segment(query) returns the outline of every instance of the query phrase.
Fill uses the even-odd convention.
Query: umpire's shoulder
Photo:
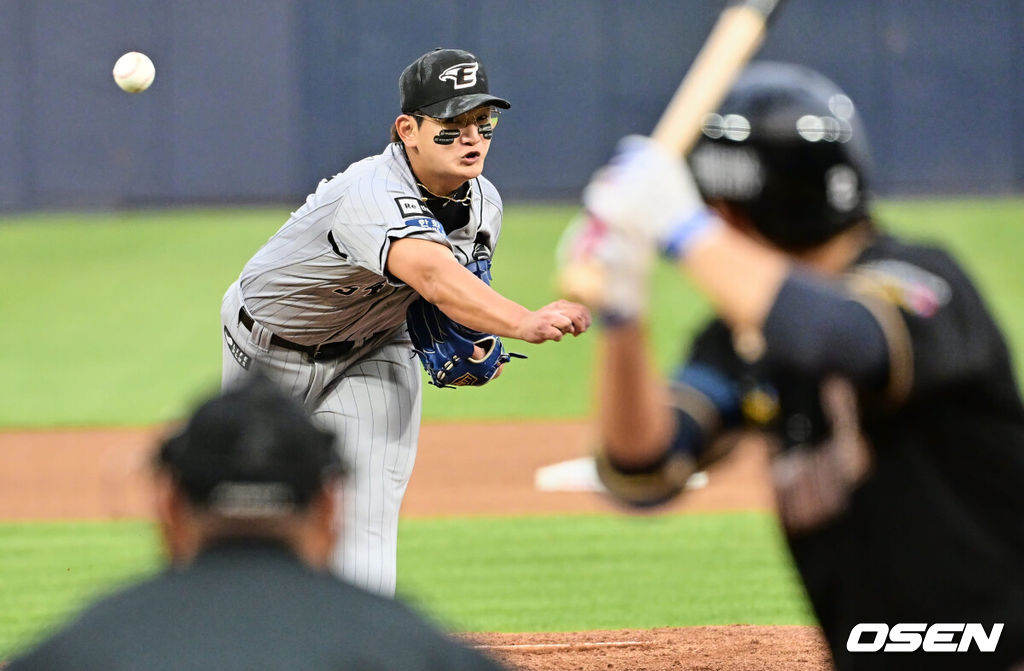
[[[387,660],[388,664],[379,668],[407,669],[414,671],[502,671],[503,667],[492,658],[451,635],[438,623],[412,605],[405,603],[401,598],[393,599],[380,596],[330,577],[326,582],[332,582],[336,600],[343,595],[343,606],[334,606],[339,612],[358,613],[358,619],[349,617],[347,626],[365,645],[367,658]],[[330,605],[322,612],[330,612]]]
[[[0,668],[16,671],[35,669],[113,668],[121,658],[121,653],[131,649],[131,643],[139,643],[128,630],[128,626],[152,622],[154,610],[161,609],[156,595],[167,592],[161,587],[168,573],[164,572],[144,581],[114,591],[91,603],[59,625],[29,650],[24,650],[6,667],[0,662]],[[131,640],[127,642],[123,640],[127,635]]]

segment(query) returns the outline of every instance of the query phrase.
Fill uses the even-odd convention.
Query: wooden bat
[[[652,139],[670,149],[684,155],[690,151],[700,135],[704,117],[717,108],[745,65],[761,46],[769,19],[783,0],[743,0],[729,4],[723,11],[657,123],[651,135]],[[568,263],[559,274],[558,282],[561,293],[569,298],[593,305],[599,304],[605,285],[603,269],[596,263],[583,258]]]
[[[650,137],[664,146],[686,155],[699,137],[704,117],[717,108],[743,68],[762,44],[769,18],[782,0],[746,0],[728,6],[722,13],[654,129]]]

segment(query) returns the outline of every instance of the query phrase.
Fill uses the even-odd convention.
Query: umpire
[[[773,474],[781,521],[793,557],[839,669],[1015,669],[1024,667],[1024,410],[1005,341],[983,300],[960,264],[941,248],[904,241],[881,231],[871,216],[867,186],[870,173],[866,139],[851,99],[821,74],[799,66],[762,62],[749,67],[718,110],[707,118],[689,165],[644,138],[630,138],[583,194],[590,216],[565,239],[569,261],[596,260],[610,279],[608,291],[594,302],[603,314],[605,355],[600,366],[603,441],[598,470],[611,491],[635,505],[654,505],[679,493],[692,470],[719,457],[725,438],[739,429],[756,429],[777,444]],[[688,357],[668,384],[650,367],[643,313],[651,253],[656,249],[676,261],[710,300],[718,315],[693,341]]]
[[[156,456],[157,516],[172,566],[154,578],[110,596],[84,611],[77,619],[9,666],[6,671],[51,670],[104,671],[313,669],[498,671],[499,665],[475,651],[459,645],[398,602],[373,595],[338,579],[326,570],[338,531],[334,520],[343,470],[329,434],[313,426],[301,405],[259,378],[202,404],[182,431],[164,443]]]

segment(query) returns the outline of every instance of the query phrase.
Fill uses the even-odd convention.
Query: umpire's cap
[[[490,94],[487,76],[482,64],[476,56],[466,50],[439,48],[425,54],[404,69],[399,79],[399,84],[402,114],[418,112],[438,119],[450,119],[480,106],[491,105],[506,109],[511,108],[508,101]]]
[[[181,430],[161,444],[156,456],[157,467],[169,471],[179,488],[193,505],[222,515],[238,517],[261,517],[285,514],[306,507],[327,481],[344,473],[342,463],[333,445],[334,435],[315,426],[304,407],[263,378],[254,378],[201,404]]]

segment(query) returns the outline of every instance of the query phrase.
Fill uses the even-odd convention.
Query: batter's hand
[[[516,338],[533,343],[541,343],[549,340],[560,341],[565,334],[580,335],[588,329],[591,323],[591,317],[588,309],[583,305],[565,300],[558,300],[530,313],[521,321]]]
[[[598,312],[605,324],[628,323],[642,319],[646,312],[649,292],[649,279],[654,250],[650,243],[635,235],[629,235],[620,230],[613,229],[594,217],[582,214],[574,220],[563,234],[556,254],[560,272],[560,290],[563,295],[586,304]]]
[[[646,137],[633,135],[620,140],[612,160],[595,174],[583,193],[583,205],[587,213],[615,231],[658,248],[672,258],[682,257],[698,234],[710,225],[711,216],[703,202],[687,165],[681,157]]]

